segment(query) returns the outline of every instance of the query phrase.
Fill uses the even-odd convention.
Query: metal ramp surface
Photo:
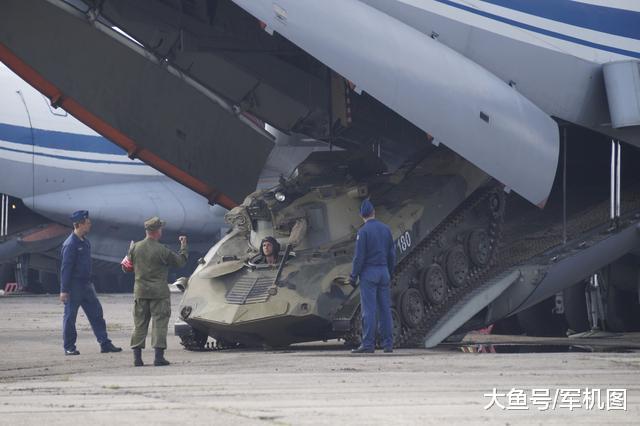
[[[560,234],[554,225],[536,234],[507,236],[505,245],[501,248],[489,279],[455,303],[429,330],[425,337],[425,347],[435,347],[485,308],[483,325],[488,325],[506,316],[528,308],[553,295],[565,287],[588,277],[601,268],[630,252],[640,249],[640,200],[637,187],[626,193],[625,213],[615,226],[605,218],[608,204],[603,203],[574,216],[567,224],[569,239],[564,245]]]

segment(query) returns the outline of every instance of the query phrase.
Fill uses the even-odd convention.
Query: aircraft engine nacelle
[[[174,182],[147,182],[141,181],[102,185],[44,194],[24,199],[25,203],[44,216],[61,223],[69,223],[69,214],[75,210],[84,209],[89,210],[94,229],[103,229],[115,235],[121,233],[124,238],[132,239],[144,235],[143,222],[150,217],[158,216],[167,222],[165,233],[184,233],[192,235],[213,236],[224,223],[222,212],[227,211],[219,206],[211,206],[208,210],[195,203],[206,201],[193,197],[189,190]]]

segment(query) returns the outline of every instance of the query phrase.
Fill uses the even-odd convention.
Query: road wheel
[[[487,232],[483,229],[476,229],[469,234],[467,241],[467,245],[470,259],[476,265],[481,267],[486,266],[491,258],[492,250],[491,240]]]
[[[401,316],[407,326],[411,328],[416,328],[420,324],[424,317],[425,313],[425,308],[422,296],[418,290],[414,288],[409,288],[402,294],[400,306],[401,312]]]
[[[420,287],[425,298],[434,304],[440,304],[445,298],[448,290],[447,283],[447,279],[444,270],[437,264],[433,264],[423,270],[420,276]]]
[[[466,283],[469,269],[469,264],[468,259],[462,247],[458,245],[452,248],[447,255],[446,260],[446,271],[449,281],[453,287],[461,287]]]

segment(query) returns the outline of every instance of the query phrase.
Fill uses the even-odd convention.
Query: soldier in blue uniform
[[[86,237],[91,227],[91,222],[88,211],[81,210],[73,213],[71,219],[74,229],[70,236],[66,239],[62,246],[61,285],[60,299],[64,304],[63,331],[63,339],[65,355],[80,355],[75,345],[77,336],[75,323],[79,307],[83,308],[103,353],[112,352],[119,352],[123,349],[114,346],[107,336],[106,326],[103,316],[103,309],[98,299],[94,288],[90,281],[91,273],[91,246],[89,241]]]
[[[373,353],[375,348],[375,339],[377,320],[379,321],[383,347],[386,354],[392,352],[393,342],[392,317],[390,303],[390,280],[396,261],[395,247],[392,235],[388,226],[375,219],[375,211],[371,202],[366,198],[361,205],[360,214],[365,223],[358,231],[351,275],[350,280],[354,282],[359,278],[363,330],[362,343],[357,349],[352,350],[352,353]]]

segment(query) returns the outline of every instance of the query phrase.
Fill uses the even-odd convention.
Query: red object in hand
[[[123,271],[126,272],[132,272],[134,271],[134,267],[133,264],[128,256],[125,256],[121,262],[121,266]]]

